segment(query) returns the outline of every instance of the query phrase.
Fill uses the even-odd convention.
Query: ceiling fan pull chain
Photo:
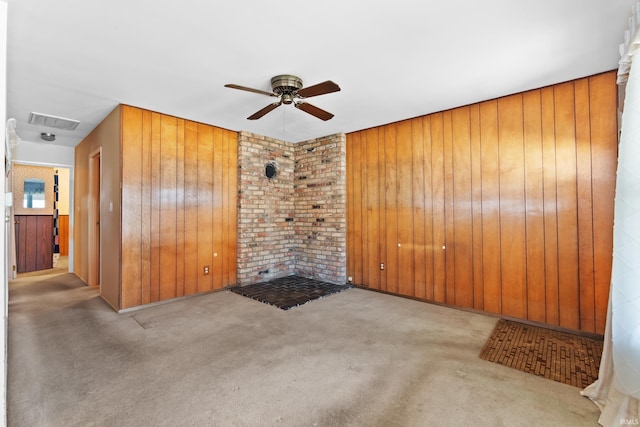
[[[286,109],[287,108],[283,109],[283,133],[286,133]]]

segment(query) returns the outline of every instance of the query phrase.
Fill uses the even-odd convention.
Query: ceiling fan
[[[340,91],[340,87],[335,83],[329,80],[318,84],[303,88],[303,82],[299,77],[291,75],[279,75],[271,78],[271,85],[273,92],[268,92],[261,90],[233,84],[226,84],[225,87],[242,90],[265,95],[280,98],[278,102],[270,104],[247,118],[249,120],[255,120],[262,117],[276,108],[283,104],[289,105],[293,103],[295,107],[324,121],[331,119],[334,115],[311,104],[307,103],[305,99],[311,97]]]

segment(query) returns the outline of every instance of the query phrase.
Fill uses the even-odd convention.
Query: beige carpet
[[[68,271],[68,256],[60,256],[56,266],[50,269],[39,270],[30,272],[22,273],[18,273],[17,276],[18,279],[23,278],[37,276],[42,276],[47,275],[67,273]]]
[[[498,319],[354,288],[286,311],[225,291],[181,300],[118,316],[98,296],[96,290],[84,286],[72,274],[23,278],[10,283],[9,329],[8,416],[9,426],[595,426],[600,411],[575,388],[479,359],[478,355]]]

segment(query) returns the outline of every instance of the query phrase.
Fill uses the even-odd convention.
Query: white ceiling
[[[40,141],[40,132],[51,131],[58,135],[55,145],[76,146],[119,102],[238,131],[243,130],[295,142],[340,132],[349,132],[611,70],[617,67],[618,51],[635,0],[542,0],[530,1],[496,0],[419,1],[325,0],[321,2],[242,0],[219,2],[208,0],[161,1],[155,0],[8,0],[8,116],[17,118],[17,132],[23,140]],[[255,122],[245,118],[273,101],[272,97],[225,88],[226,82],[270,91],[270,77],[280,74],[295,74],[303,79],[306,87],[329,79],[341,85],[342,91],[309,99],[311,103],[336,115],[326,123],[290,106],[282,106]],[[61,131],[27,124],[31,111],[79,120],[82,124],[74,131]]]

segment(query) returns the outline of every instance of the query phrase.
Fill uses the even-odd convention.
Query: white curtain
[[[615,202],[613,263],[610,294],[605,334],[605,340],[598,380],[581,393],[592,399],[602,411],[599,423],[604,426],[640,425],[640,213],[640,60],[633,62],[640,50],[640,2],[633,8],[628,30],[625,34],[625,42],[621,47],[621,57],[617,83],[627,86],[624,90],[624,107],[622,112]]]

